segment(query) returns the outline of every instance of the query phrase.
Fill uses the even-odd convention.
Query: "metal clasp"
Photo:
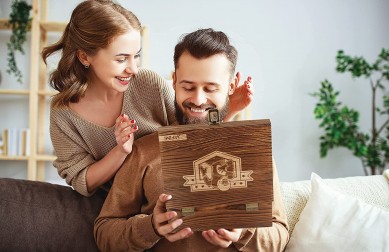
[[[210,125],[213,125],[220,124],[220,115],[219,110],[215,108],[216,109],[209,109],[208,112],[208,121]]]

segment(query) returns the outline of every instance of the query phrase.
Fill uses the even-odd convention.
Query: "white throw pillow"
[[[289,252],[299,252],[310,251],[321,252],[350,251],[354,252],[361,251],[389,251],[389,212],[366,203],[356,198],[341,193],[331,188],[316,174],[312,172],[311,179],[311,186],[312,190],[308,201],[299,218],[286,249]]]

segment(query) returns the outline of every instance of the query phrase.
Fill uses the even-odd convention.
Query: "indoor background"
[[[259,0],[208,0],[186,1],[172,0],[162,1],[140,0],[117,1],[135,13],[143,24],[149,28],[148,67],[169,79],[173,67],[173,50],[180,36],[199,28],[212,28],[226,32],[239,52],[239,57],[237,70],[242,72],[243,76],[252,75],[255,95],[250,111],[251,119],[269,118],[272,123],[273,153],[281,182],[309,179],[312,171],[325,178],[363,175],[362,163],[348,150],[342,147],[331,150],[326,158],[322,159],[319,154],[319,140],[322,130],[318,127],[319,121],[315,120],[313,112],[317,99],[309,95],[319,90],[321,81],[328,79],[340,93],[339,100],[360,112],[361,129],[366,132],[370,130],[371,110],[370,81],[364,78],[353,80],[350,74],[340,74],[335,71],[337,50],[341,49],[353,56],[362,56],[370,62],[375,61],[382,48],[389,48],[389,34],[387,27],[389,20],[389,0],[319,0],[315,1],[307,0],[290,1],[284,0],[271,1]],[[17,61],[24,75],[23,84],[17,83],[14,77],[7,74],[7,44],[11,31],[0,30],[0,70],[2,78],[0,88],[28,89],[30,36],[25,45],[26,55],[18,55]],[[28,98],[15,96],[0,96],[0,130],[10,127],[28,127]],[[68,21],[73,9],[80,1],[49,0],[48,21]],[[26,178],[26,161],[0,161],[0,177]],[[46,168],[46,179],[51,182],[63,182],[49,161]],[[7,18],[10,12],[11,0],[0,0],[0,18]],[[58,39],[60,34],[54,33],[49,35],[52,42]],[[47,151],[52,151],[48,137],[47,142]]]

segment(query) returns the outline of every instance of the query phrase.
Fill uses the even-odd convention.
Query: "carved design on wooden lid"
[[[253,181],[251,175],[253,172],[252,170],[242,171],[241,158],[230,154],[218,151],[215,151],[194,161],[193,166],[194,174],[183,176],[185,180],[184,186],[190,186],[191,192],[217,190],[226,191],[232,189],[247,188],[247,181]]]

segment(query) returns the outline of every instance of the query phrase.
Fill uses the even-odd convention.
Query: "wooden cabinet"
[[[0,161],[5,160],[11,161],[16,160],[23,160],[27,161],[27,179],[32,180],[44,180],[44,168],[45,162],[50,162],[54,161],[56,157],[50,153],[45,153],[45,140],[49,137],[48,132],[49,122],[45,115],[49,109],[47,99],[55,93],[54,91],[49,89],[46,66],[41,58],[40,54],[42,50],[47,44],[48,33],[53,32],[58,32],[58,40],[62,31],[65,29],[67,22],[51,22],[47,20],[48,6],[48,0],[32,0],[31,23],[30,62],[29,66],[30,70],[29,83],[29,88],[25,90],[7,89],[0,88],[0,99],[5,95],[19,95],[28,96],[28,111],[29,113],[28,126],[30,130],[30,156],[14,156],[0,155]],[[147,53],[148,31],[147,27],[143,27],[142,34],[142,58],[141,67],[147,66]],[[0,29],[9,29],[6,25],[7,19],[0,19]],[[72,8],[67,11],[71,12]]]

